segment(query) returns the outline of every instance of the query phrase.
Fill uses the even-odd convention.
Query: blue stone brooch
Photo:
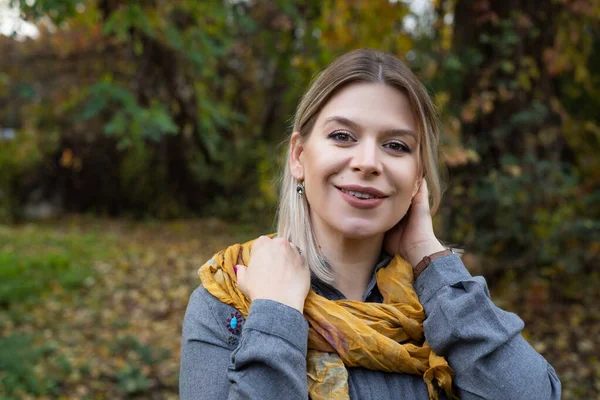
[[[241,332],[243,325],[244,319],[242,315],[237,310],[236,312],[231,314],[231,315],[227,320],[227,328],[230,332],[234,334],[238,334]]]

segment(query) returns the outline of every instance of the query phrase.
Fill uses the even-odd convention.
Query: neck
[[[320,250],[327,260],[333,270],[335,279],[334,287],[343,293],[347,299],[361,301],[364,293],[371,279],[376,264],[380,256],[384,235],[382,234],[371,237],[354,239],[346,237],[315,218],[313,222],[313,227]]]

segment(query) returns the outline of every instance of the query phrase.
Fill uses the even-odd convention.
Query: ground
[[[79,217],[48,223],[0,227],[0,399],[43,398],[67,398],[71,399],[104,398],[117,399],[126,398],[177,399],[181,325],[189,296],[199,282],[197,270],[212,254],[230,244],[250,239],[262,233],[214,220],[163,222],[136,222]],[[600,311],[597,306],[600,295],[593,289],[598,287],[598,275],[585,277],[563,277],[567,295],[554,293],[547,279],[507,277],[493,286],[492,297],[497,304],[520,315],[526,322],[525,338],[554,365],[563,383],[563,399],[600,399]]]

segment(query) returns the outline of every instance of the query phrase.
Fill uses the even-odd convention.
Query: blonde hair
[[[313,129],[319,113],[332,96],[344,86],[357,82],[381,83],[395,87],[407,96],[416,120],[420,145],[419,156],[419,170],[427,180],[431,201],[432,216],[437,211],[442,195],[442,181],[437,157],[440,125],[435,107],[426,89],[410,69],[400,60],[391,54],[371,49],[358,49],[340,56],[316,77],[298,105],[294,119],[293,132],[298,132],[303,143],[307,140]],[[299,196],[296,191],[299,182],[293,178],[289,164],[290,149],[288,144],[288,156],[281,180],[281,190],[278,213],[277,230],[278,236],[286,238],[300,249],[312,272],[316,277],[329,284],[334,284],[334,277],[329,266],[319,250],[313,231],[309,210],[309,205],[305,196]]]

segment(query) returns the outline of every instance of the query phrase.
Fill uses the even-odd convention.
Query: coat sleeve
[[[461,400],[479,399],[526,400],[561,399],[561,384],[553,368],[522,336],[523,322],[517,315],[500,309],[491,301],[487,285],[483,277],[471,277],[458,256],[449,255],[434,260],[415,282],[415,288],[426,313],[424,329],[426,339],[437,355],[444,355],[455,372],[454,385]]]
[[[186,400],[255,399],[308,399],[306,361],[308,330],[308,323],[300,312],[286,305],[270,300],[257,300],[252,303],[248,317],[244,323],[240,337],[235,336],[227,330],[227,308],[232,308],[221,303],[201,286],[191,296],[183,323],[180,377],[180,399]]]

